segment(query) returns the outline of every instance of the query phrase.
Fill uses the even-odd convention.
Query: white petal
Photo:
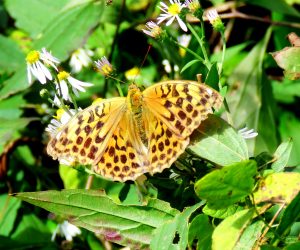
[[[38,63],[46,78],[49,78],[47,79],[52,80],[53,79],[51,74],[48,68],[40,62],[38,60],[37,64]]]
[[[31,66],[30,64],[27,64],[27,76],[29,84],[33,83],[32,82],[31,69],[30,70]]]
[[[42,70],[39,66],[39,64],[36,64],[36,63],[32,65],[31,69],[33,74],[38,80],[39,81],[43,84],[47,83],[46,82],[46,78]]]
[[[171,25],[175,18],[175,16],[174,16],[166,23],[166,27],[167,26]]]
[[[187,32],[187,27],[185,23],[178,17],[180,16],[176,16],[176,18],[180,26],[183,31]]]

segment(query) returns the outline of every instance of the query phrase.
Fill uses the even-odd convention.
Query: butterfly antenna
[[[135,84],[135,81],[138,75],[140,74],[141,70],[141,69],[143,66],[149,53],[151,48],[152,48],[152,45],[149,45],[146,53],[140,66],[138,70],[138,72],[135,77],[133,81],[133,84]]]

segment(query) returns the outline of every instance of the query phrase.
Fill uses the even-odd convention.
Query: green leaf
[[[290,156],[293,146],[293,141],[290,139],[286,142],[281,143],[277,149],[274,154],[274,157],[276,161],[271,165],[272,169],[276,172],[280,172],[283,171],[286,166],[287,166]]]
[[[300,164],[300,158],[299,160],[300,150],[300,132],[299,134],[300,128],[300,123],[299,119],[297,119],[293,113],[287,112],[285,112],[280,115],[280,120],[279,129],[281,136],[282,140],[289,140],[289,138],[293,138],[293,146],[288,164],[289,165],[291,166]]]
[[[16,119],[20,117],[23,112],[21,109],[21,105],[25,105],[26,101],[23,99],[23,95],[15,95],[10,98],[3,100],[0,101],[0,119]]]
[[[300,187],[300,177],[298,185],[299,183],[298,193],[297,195],[287,207],[285,210],[280,222],[276,230],[276,232],[275,236],[277,236],[280,238],[284,238],[285,235],[287,235],[290,229],[294,222],[298,222],[297,221],[300,217],[300,191],[299,193]]]
[[[0,73],[6,72],[10,73],[13,72],[23,63],[25,64],[24,56],[22,52],[16,43],[10,39],[1,35],[0,36]]]
[[[218,89],[219,77],[219,75],[217,67],[217,63],[213,63],[213,64],[210,69],[205,80],[205,83],[212,87],[216,89]]]
[[[203,214],[198,214],[192,221],[189,227],[189,232],[188,237],[189,241],[189,245],[192,249],[193,244],[197,239],[197,250],[210,250],[211,248],[212,239],[213,227],[210,222],[208,216]]]
[[[10,14],[16,21],[15,23],[17,27],[29,33],[33,37],[40,35],[47,24],[53,21],[55,17],[56,17],[67,2],[71,2],[68,0],[59,0],[61,1],[45,0],[41,1],[37,0],[25,0],[27,1],[19,0],[5,0],[5,4],[6,8]]]
[[[232,205],[222,209],[218,209],[210,208],[210,206],[208,204],[204,206],[203,210],[202,210],[204,214],[208,215],[215,218],[224,219],[234,214],[238,211],[243,210],[243,208],[237,205]]]
[[[202,62],[200,60],[196,59],[194,60],[192,60],[185,64],[182,68],[180,72],[181,73],[182,73],[187,69],[193,65],[198,62]]]
[[[215,250],[221,249],[224,250],[232,250],[236,246],[239,244],[239,240],[242,234],[252,218],[254,214],[254,209],[246,209],[248,210],[243,210],[238,212],[231,216],[223,220],[215,229],[212,236],[212,249]]]
[[[201,199],[205,199],[211,208],[224,208],[229,206],[239,201],[251,193],[254,186],[254,181],[253,177],[255,176],[257,169],[256,162],[251,160],[246,161],[227,166],[219,170],[215,170],[212,172],[206,175],[195,184],[195,192]]]
[[[258,132],[258,136],[254,139],[248,140],[248,147],[250,155],[257,154],[263,151],[274,151],[278,145],[277,140],[277,135],[274,112],[274,102],[270,83],[263,71],[263,63],[266,49],[271,33],[271,29],[269,29],[263,40],[259,42],[236,68],[228,79],[228,83],[230,84],[230,90],[227,98],[232,117],[233,123],[236,127],[241,128],[246,126]]]
[[[299,250],[300,248],[300,242],[296,242],[298,243],[294,243],[283,248],[285,250]]]
[[[286,1],[282,0],[273,0],[271,5],[269,0],[245,0],[243,1],[247,3],[263,7],[271,11],[272,12],[277,12],[283,14],[285,14],[299,17],[299,14],[296,9],[293,8],[286,3]]]
[[[169,249],[186,249],[188,242],[188,235],[189,219],[193,212],[195,212],[203,203],[198,203],[191,207],[185,209],[181,214],[177,214],[175,218],[171,221],[163,224],[155,231],[150,247],[152,249],[158,249],[162,250]]]
[[[287,47],[279,51],[272,53],[271,54],[278,65],[280,67],[285,70],[285,75],[286,75],[288,79],[295,80],[300,78],[300,47]]]
[[[210,114],[208,118],[201,123],[199,128],[195,130],[191,137],[191,142],[188,148],[191,152],[203,158],[222,166],[228,165],[248,159],[248,151],[247,146],[243,137],[238,133],[227,123],[222,119],[218,117]]]
[[[258,187],[258,189],[254,194],[254,200],[256,204],[263,202],[276,202],[281,203],[283,202],[290,203],[292,199],[296,196],[300,189],[300,173],[273,173],[275,174],[270,174],[265,178],[260,180]]]
[[[107,240],[115,242],[122,245],[133,246],[141,248],[146,247],[150,242],[154,229],[160,227],[168,221],[174,218],[178,211],[170,207],[168,203],[156,199],[150,200],[147,206],[129,205],[127,206],[113,202],[112,200],[101,192],[96,190],[64,190],[60,191],[55,191],[35,192],[21,193],[15,194],[16,197],[32,204],[43,208],[51,212],[67,217],[71,223],[77,226],[85,228],[98,234],[103,234]]]
[[[295,101],[298,96],[299,99],[300,95],[300,81],[290,80],[286,78],[283,79],[285,80],[278,82],[280,81],[272,81],[272,87],[275,99],[283,103],[291,103],[295,102]]]
[[[0,194],[0,235],[5,236],[9,236],[12,230],[17,216],[17,212],[21,204],[21,201],[10,197],[6,194],[2,194],[1,196]]]
[[[255,249],[254,246],[256,242],[259,238],[261,235],[262,231],[265,226],[264,222],[260,221],[258,221],[254,223],[246,228],[241,237],[236,245],[233,249],[234,250],[250,250]]]
[[[41,37],[34,43],[34,47],[38,49],[45,47],[53,53],[57,57],[62,61],[68,58],[71,51],[73,51],[82,45],[91,31],[99,22],[100,17],[104,9],[104,2],[95,1],[87,0],[83,0],[79,1],[73,1],[68,4],[45,29],[45,30]]]

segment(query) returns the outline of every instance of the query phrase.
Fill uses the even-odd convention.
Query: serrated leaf
[[[271,166],[272,169],[276,172],[280,172],[284,170],[284,169],[287,165],[290,158],[290,155],[293,147],[293,143],[292,139],[290,139],[286,142],[281,143],[277,149],[274,154],[275,161]]]
[[[240,238],[243,232],[249,223],[252,218],[254,214],[254,209],[246,209],[248,210],[243,210],[238,212],[231,216],[223,220],[215,229],[212,236],[212,250],[220,250],[218,249],[227,250],[232,250],[237,245]]]
[[[201,199],[205,199],[211,208],[224,208],[229,206],[239,201],[244,198],[251,193],[254,186],[254,180],[253,178],[257,170],[257,166],[255,161],[250,160],[227,166],[219,170],[215,170],[212,172],[206,175],[195,184],[195,192]]]
[[[192,153],[217,164],[223,166],[229,165],[238,162],[248,159],[248,150],[245,141],[242,136],[238,133],[227,123],[222,119],[218,117],[213,115],[209,115],[208,119],[202,122],[197,130],[195,130],[191,137],[191,142],[188,148]]]
[[[300,173],[275,173],[269,175],[265,178],[259,181],[258,189],[254,194],[254,201],[256,205],[262,202],[281,203],[283,202],[290,203],[292,199],[296,196],[300,189]]]
[[[211,249],[212,237],[213,227],[210,222],[208,216],[203,214],[198,214],[192,221],[189,227],[189,245],[192,250],[192,244],[193,244],[196,239],[197,241],[197,250],[209,250]]]
[[[156,230],[150,245],[151,249],[169,250],[174,249],[186,249],[188,242],[188,235],[189,219],[193,212],[194,212],[203,204],[199,203],[191,207],[185,209],[181,214],[177,214],[175,218],[171,221],[162,225]]]
[[[19,193],[14,196],[32,204],[43,208],[51,212],[67,217],[71,223],[77,226],[82,227],[99,234],[103,234],[107,240],[115,242],[122,245],[133,246],[141,248],[147,247],[150,243],[154,229],[160,227],[168,221],[173,219],[178,213],[178,211],[170,207],[168,203],[156,199],[150,200],[147,206],[127,205],[118,204],[114,202],[100,191],[92,190],[64,190],[60,191],[53,191],[37,192]]]

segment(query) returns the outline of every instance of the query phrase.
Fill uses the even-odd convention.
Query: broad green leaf
[[[15,42],[8,38],[1,35],[0,36],[0,73],[6,72],[10,73],[15,71],[21,65],[19,64],[25,63],[24,58],[24,56],[22,52]]]
[[[231,216],[223,220],[215,229],[212,236],[212,250],[220,250],[218,249],[226,250],[230,250],[234,249],[234,247],[238,245],[239,241],[240,238],[253,216],[255,212],[254,209],[246,209],[248,210],[243,210],[238,212]]]
[[[248,159],[248,152],[246,143],[242,136],[238,133],[227,123],[222,119],[218,117],[213,115],[209,115],[208,119],[207,119],[201,123],[199,128],[192,134],[191,138],[191,142],[188,149],[198,156],[199,156],[217,164],[223,166],[228,165]]]
[[[288,79],[295,80],[300,78],[300,47],[287,47],[279,51],[272,53],[271,53],[278,66],[285,70],[285,75]]]
[[[280,115],[279,119],[280,119],[279,129],[281,136],[282,140],[287,140],[290,138],[294,139],[293,140],[293,146],[288,164],[288,165],[293,166],[300,164],[300,158],[299,160],[300,150],[300,132],[299,134],[300,128],[300,122],[299,120],[293,113],[289,112],[285,112]]]
[[[23,112],[21,109],[22,105],[23,105],[26,103],[22,95],[16,95],[4,100],[1,100],[0,103],[0,119],[16,119],[20,117]]]
[[[65,4],[71,0],[59,0],[61,1],[45,0],[42,1],[38,0],[25,0],[27,1],[19,0],[5,0],[5,4],[6,8],[10,14],[16,21],[16,26],[21,29],[26,31],[33,37],[40,35],[47,24],[53,21],[53,20],[59,13]]]
[[[265,178],[259,181],[258,189],[254,194],[254,203],[258,204],[262,202],[277,202],[281,203],[283,202],[290,203],[292,199],[296,196],[300,189],[300,173],[275,173],[269,175]]]
[[[278,144],[277,141],[277,134],[274,113],[274,102],[270,83],[263,71],[263,63],[266,49],[271,33],[270,28],[262,41],[260,41],[240,63],[232,73],[228,80],[230,86],[230,90],[227,98],[233,121],[234,126],[238,128],[246,127],[253,129],[258,132],[258,136],[254,139],[248,140],[248,147],[250,155],[257,154],[263,151],[274,151]]]
[[[300,187],[300,177],[298,181],[299,184],[298,193],[297,195],[287,207],[285,210],[280,222],[276,230],[276,232],[275,236],[277,235],[280,239],[281,237],[283,238],[288,234],[289,230],[295,221],[296,223],[300,217],[300,191],[299,193]]]
[[[143,248],[149,245],[151,240],[153,231],[164,224],[168,221],[173,219],[178,213],[178,211],[170,207],[168,203],[158,200],[149,200],[148,206],[126,205],[118,204],[114,202],[100,191],[94,190],[64,190],[60,191],[54,191],[19,193],[14,196],[32,204],[43,208],[51,212],[67,217],[71,223],[77,226],[82,227],[99,234],[103,234],[107,240],[115,242],[122,245],[133,246],[139,246],[139,248]]]
[[[210,250],[211,248],[213,227],[210,222],[208,216],[203,214],[198,214],[192,221],[189,227],[189,233],[188,237],[189,241],[189,245],[192,250],[192,245],[197,239],[197,250]]]
[[[272,87],[274,95],[274,98],[280,102],[285,103],[291,103],[295,102],[296,98],[299,98],[300,96],[300,81],[290,80],[286,78],[284,80],[280,82],[278,81],[272,81]]]
[[[283,250],[299,250],[300,248],[300,242],[296,242],[298,243],[294,243],[283,248]]]
[[[290,139],[286,142],[281,143],[277,149],[274,154],[274,157],[276,161],[271,165],[272,169],[276,172],[280,172],[284,170],[284,169],[287,165],[290,158],[290,156],[293,146],[293,141]]]
[[[236,245],[233,249],[234,250],[250,250],[254,249],[255,244],[261,235],[262,231],[263,230],[265,226],[264,222],[260,221],[258,221],[254,223],[246,228],[243,233],[241,237]]]
[[[243,208],[237,205],[232,205],[222,209],[218,209],[210,208],[210,206],[208,204],[204,206],[203,210],[202,210],[204,214],[208,215],[215,218],[224,219],[234,214],[238,211],[243,210]]]
[[[238,163],[228,166],[221,168],[223,169],[216,170],[206,175],[195,184],[195,192],[201,199],[205,199],[211,208],[224,208],[229,206],[239,201],[244,198],[251,193],[254,186],[254,181],[253,177],[255,176],[257,169],[256,162],[251,160]]]
[[[295,9],[287,4],[285,0],[273,0],[271,5],[269,0],[244,0],[246,3],[255,5],[260,6],[269,10],[272,12],[278,12],[278,13],[290,15],[299,17],[299,12]]]
[[[0,235],[5,236],[9,236],[10,233],[13,228],[17,215],[18,210],[21,204],[21,201],[10,197],[6,194],[2,194],[1,196],[0,194]]]
[[[186,208],[181,214],[177,214],[175,218],[171,221],[163,224],[158,228],[157,228],[151,241],[150,249],[156,249],[165,250],[178,249],[178,250],[182,249],[186,249],[188,242],[188,235],[189,219],[193,212],[194,212],[203,204],[199,203],[191,207]]]

